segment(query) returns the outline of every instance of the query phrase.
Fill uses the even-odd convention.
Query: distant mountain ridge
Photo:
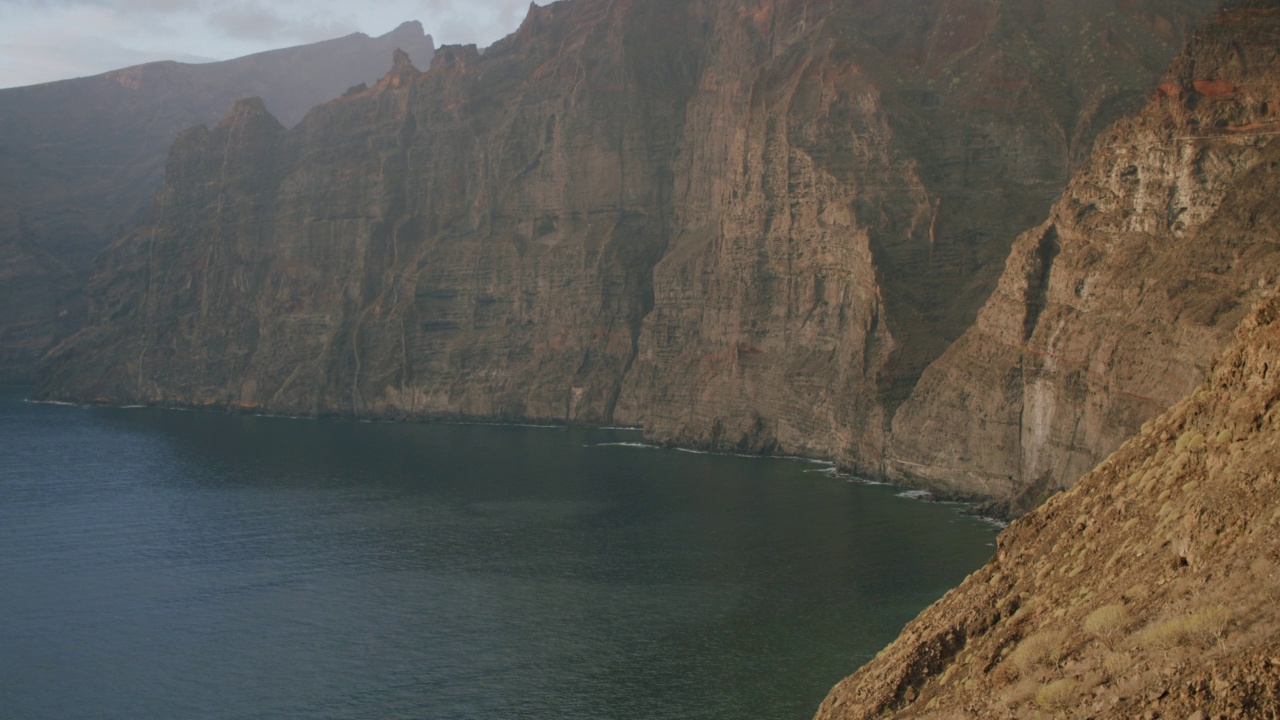
[[[429,63],[435,46],[418,21],[411,21],[375,39],[358,32],[341,38],[206,64],[152,62],[88,77],[0,90],[0,383],[31,380],[38,359],[56,339],[75,329],[84,318],[80,293],[94,255],[141,218],[162,182],[165,157],[174,138],[185,127],[216,122],[236,98],[260,95],[273,114],[292,126],[313,106],[339,96],[348,87],[375,80],[386,71],[394,49],[403,49],[415,62]]]

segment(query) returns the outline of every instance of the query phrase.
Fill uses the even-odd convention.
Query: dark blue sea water
[[[814,463],[708,455],[628,446],[641,440],[635,431],[294,420],[143,409],[82,408],[25,403],[21,389],[0,391],[0,718],[543,718],[548,719],[809,718],[831,685],[873,656],[915,614],[981,564],[993,550],[994,529],[954,508],[896,497],[894,489],[836,479]]]

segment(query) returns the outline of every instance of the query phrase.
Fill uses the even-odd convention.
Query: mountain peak
[[[234,100],[228,112],[218,123],[218,127],[236,125],[254,117],[263,116],[275,117],[268,111],[262,97],[251,97],[241,98]]]
[[[414,65],[408,54],[400,48],[396,48],[393,52],[391,69],[378,82],[374,89],[381,90],[389,87],[397,88],[412,81],[412,79],[421,73]]]
[[[402,23],[386,35],[406,34],[411,33],[419,37],[423,36],[425,33],[423,26],[418,20],[409,20]]]

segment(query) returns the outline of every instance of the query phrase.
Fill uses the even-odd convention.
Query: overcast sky
[[[342,36],[357,31],[373,36],[383,35],[407,20],[419,20],[437,44],[472,43],[484,47],[516,29],[528,10],[527,0],[233,0],[0,0],[0,89],[88,75],[150,61],[166,59],[194,62],[229,59],[256,52]]]

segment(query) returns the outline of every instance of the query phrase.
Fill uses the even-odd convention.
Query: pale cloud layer
[[[338,37],[357,31],[373,36],[385,34],[406,20],[419,20],[438,44],[471,43],[484,47],[516,29],[528,10],[528,0],[379,0],[361,3],[339,0],[0,0],[0,89],[95,74],[140,63],[166,59],[193,62],[228,59],[260,51]]]

